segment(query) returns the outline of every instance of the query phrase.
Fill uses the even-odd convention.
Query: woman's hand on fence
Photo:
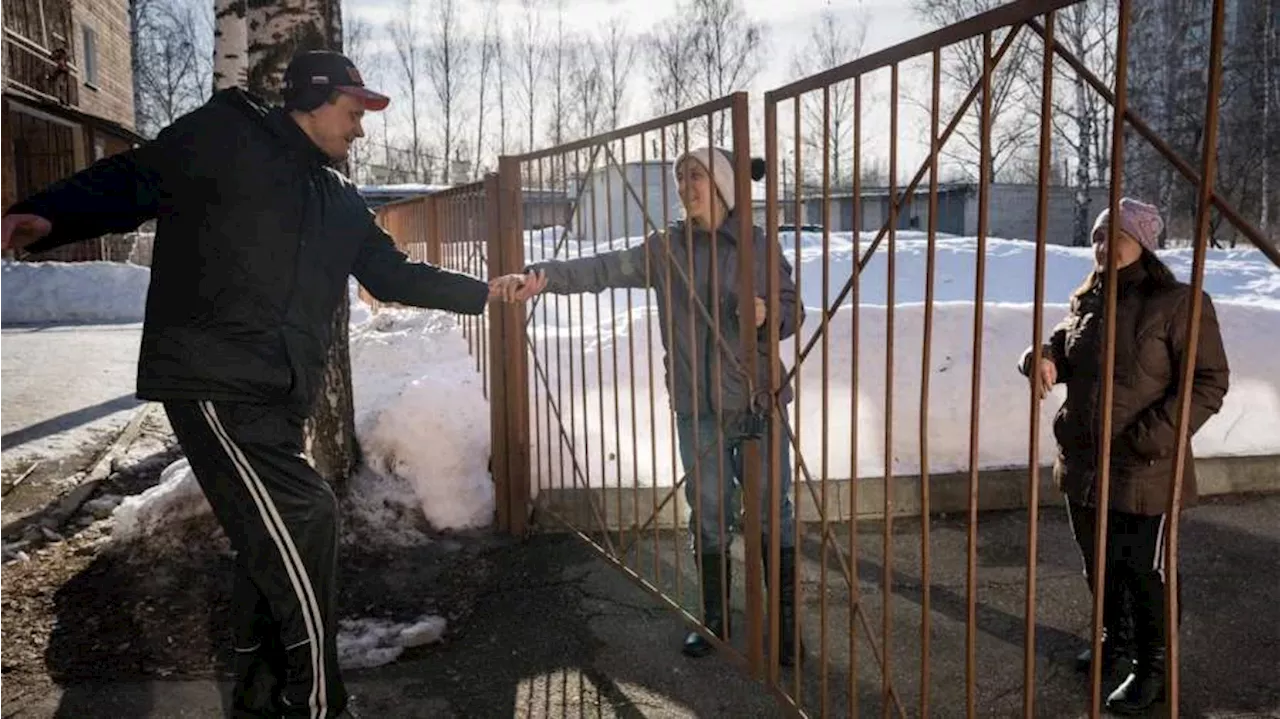
[[[755,326],[758,328],[764,325],[767,318],[767,306],[765,300],[757,296],[754,303],[755,305]]]
[[[500,299],[508,303],[523,302],[542,292],[548,283],[544,273],[540,271],[534,271],[526,274],[511,274],[494,278],[489,281],[490,291],[490,299]]]
[[[1057,370],[1056,365],[1051,359],[1045,358],[1041,358],[1039,370],[1036,374],[1034,381],[1039,381],[1040,398],[1043,399],[1051,391],[1057,380]]]

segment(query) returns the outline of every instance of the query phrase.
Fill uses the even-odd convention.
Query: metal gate
[[[710,295],[700,293],[689,227],[672,225],[682,214],[672,162],[697,147],[751,148],[749,101],[744,92],[620,130],[501,161],[499,172],[484,182],[489,276],[550,260],[575,260],[575,277],[523,307],[491,308],[487,330],[474,333],[486,351],[494,429],[494,469],[501,526],[522,533],[530,511],[568,528],[766,684],[794,713],[819,716],[983,714],[993,710],[980,702],[978,646],[980,511],[992,507],[992,474],[982,456],[983,369],[1011,358],[986,356],[987,260],[993,225],[993,86],[1012,51],[1035,59],[1035,272],[1033,325],[1026,339],[1038,364],[1045,332],[1045,269],[1051,207],[1054,75],[1062,71],[1109,104],[1109,205],[1115,214],[1134,142],[1152,150],[1196,192],[1189,341],[1177,396],[1185,399],[1192,387],[1208,236],[1213,213],[1280,267],[1280,252],[1215,189],[1223,50],[1224,0],[1213,0],[1207,83],[1198,163],[1183,157],[1126,104],[1132,1],[1118,0],[1114,76],[1106,82],[1055,36],[1058,16],[1071,0],[1020,0],[765,94],[764,119],[765,192],[754,197],[750,153],[733,151],[730,162],[738,212],[729,218],[737,251],[734,282],[709,278]],[[960,467],[931,468],[930,441],[942,413],[936,398],[937,257],[942,199],[949,191],[939,172],[939,157],[959,145],[961,133],[972,141],[976,223],[972,293],[960,318],[967,328],[968,406],[960,416],[968,431]],[[931,668],[940,643],[933,630],[931,518],[941,510],[965,516],[964,637],[943,648],[963,655],[964,708],[936,706]],[[722,457],[728,443],[741,460],[741,513],[718,513],[720,542],[741,535],[722,574],[725,599],[746,621],[731,621],[724,642],[702,628],[703,587],[695,565],[706,533],[685,531],[707,481],[726,497],[727,472],[702,472],[710,452]],[[1000,479],[1027,514],[1021,710],[1024,717],[1035,714],[1038,508],[1043,503],[1041,398],[1032,390],[1028,396],[1027,468]],[[769,418],[763,435],[714,432],[713,442],[681,457],[684,397],[722,391],[732,376]],[[927,262],[920,313],[909,317],[897,300],[899,235],[917,210],[928,217],[918,228]],[[896,524],[905,516],[918,517],[918,617],[894,614]],[[1115,346],[1105,343],[1095,559],[1105,557]],[[794,477],[797,520],[791,544],[816,550],[818,573],[780,581],[781,533],[762,530],[782,525],[784,468]],[[692,384],[675,380],[662,345],[687,327],[700,328],[704,362]],[[963,48],[977,53],[978,79],[945,111],[943,59]],[[795,586],[797,666],[784,669],[771,638],[780,636],[780,586]],[[929,77],[923,130],[902,125],[904,69]],[[842,195],[832,171],[844,154],[852,164],[848,239],[831,230]],[[1173,627],[1177,609],[1177,511],[1169,511],[1166,620]],[[887,179],[872,213],[862,178],[870,149],[887,153]],[[1177,717],[1179,674],[1177,631],[1169,632],[1169,713]],[[878,521],[880,554],[869,572],[857,524]],[[917,129],[927,137],[924,161],[908,163],[899,151],[901,138]],[[818,307],[798,302],[783,319],[787,275],[798,294],[820,284]],[[1189,441],[1190,404],[1178,399],[1176,456],[1183,458]],[[883,305],[872,309],[863,277],[879,257]],[[1100,651],[1103,570],[1095,576],[1092,647]],[[474,251],[458,246],[440,256],[447,265],[474,271]],[[1106,337],[1115,337],[1115,281],[1108,281]],[[862,415],[864,386],[874,386],[882,417]],[[845,677],[829,671],[836,641],[849,652]],[[1099,716],[1101,676],[1094,663],[1088,714]],[[764,229],[766,257],[744,242],[754,225]],[[900,346],[919,345],[919,364],[904,368]],[[715,401],[706,420],[725,428],[725,402]],[[846,243],[847,268],[832,260],[834,240]],[[1177,460],[1172,506],[1177,506],[1185,466]],[[754,326],[756,296],[765,300],[765,325]],[[908,446],[916,464],[897,461]],[[848,110],[832,98],[850,97]]]

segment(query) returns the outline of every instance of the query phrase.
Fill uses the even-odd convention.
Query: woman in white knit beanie
[[[747,239],[741,237],[736,211],[750,212],[750,198],[737,198],[734,163],[729,152],[704,146],[681,155],[672,166],[685,218],[651,235],[639,246],[570,260],[542,262],[527,267],[525,274],[494,279],[499,294],[518,302],[542,292],[569,294],[617,288],[653,288],[655,295],[671,404],[676,416],[678,448],[684,471],[684,491],[691,511],[690,538],[697,551],[704,626],[721,639],[729,637],[729,597],[733,574],[729,551],[740,515],[745,440],[759,435],[773,415],[774,400],[768,396],[770,362],[757,360],[756,377],[750,379],[742,369],[742,341],[738,310],[738,246],[751,241],[755,260],[753,319],[759,358],[768,356],[769,321],[776,321],[780,338],[791,337],[804,317],[787,260],[758,226]],[[794,517],[788,440],[784,431],[778,460],[781,467],[779,527],[770,528],[770,490],[762,486],[761,507],[766,545],[775,530],[781,550],[778,612],[782,629],[774,646],[782,666],[793,664],[796,644]],[[779,311],[771,319],[764,301],[770,252],[778,256]],[[695,658],[709,654],[714,646],[695,631],[686,637],[682,652]],[[785,407],[793,392],[785,385],[775,400]],[[761,476],[768,478],[768,442],[762,452]],[[751,162],[752,179],[763,177],[763,161]]]

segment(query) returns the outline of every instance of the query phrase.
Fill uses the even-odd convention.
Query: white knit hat
[[[687,159],[696,160],[710,175],[728,211],[732,211],[735,206],[735,191],[734,168],[733,163],[726,153],[718,148],[702,147],[692,150],[680,156],[673,166],[673,172],[678,183],[680,168]]]

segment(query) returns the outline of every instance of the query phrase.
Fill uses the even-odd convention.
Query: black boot
[[[1133,631],[1133,622],[1130,607],[1128,587],[1129,582],[1124,575],[1122,565],[1108,568],[1107,583],[1103,603],[1103,659],[1102,674],[1104,678],[1116,671],[1129,668],[1125,664],[1132,659]],[[1076,670],[1087,673],[1092,669],[1092,648],[1088,647],[1076,656]],[[1090,576],[1090,590],[1094,589]]]
[[[1165,698],[1166,638],[1164,619],[1164,590],[1162,578],[1156,572],[1146,572],[1133,577],[1133,613],[1136,645],[1133,669],[1121,685],[1108,698],[1106,703],[1108,710],[1121,714],[1141,714]]]
[[[1165,698],[1165,681],[1166,659],[1164,646],[1141,651],[1135,662],[1133,670],[1124,681],[1107,699],[1107,709],[1115,713],[1132,715],[1144,713],[1154,705]]]
[[[1122,640],[1115,637],[1119,634],[1104,627],[1102,648],[1103,662],[1101,673],[1104,678],[1122,667],[1124,663],[1130,660],[1130,647]],[[1076,670],[1083,673],[1091,672],[1092,665],[1092,647],[1085,649],[1076,656],[1075,661]]]
[[[698,561],[703,597],[704,624],[708,630],[721,639],[726,639],[728,631],[728,612],[724,602],[728,597],[728,588],[732,586],[731,575],[731,563],[726,555],[717,553],[703,553]],[[689,633],[684,642],[682,651],[687,657],[704,657],[713,651],[714,645],[696,631]]]
[[[780,628],[777,646],[780,666],[788,667],[794,666],[795,660],[796,616],[795,605],[796,569],[794,548],[782,547],[780,551],[779,574],[779,624]],[[765,547],[764,565],[766,588],[771,576],[768,564],[768,544],[766,540]],[[804,654],[803,642],[801,642],[801,653]]]

